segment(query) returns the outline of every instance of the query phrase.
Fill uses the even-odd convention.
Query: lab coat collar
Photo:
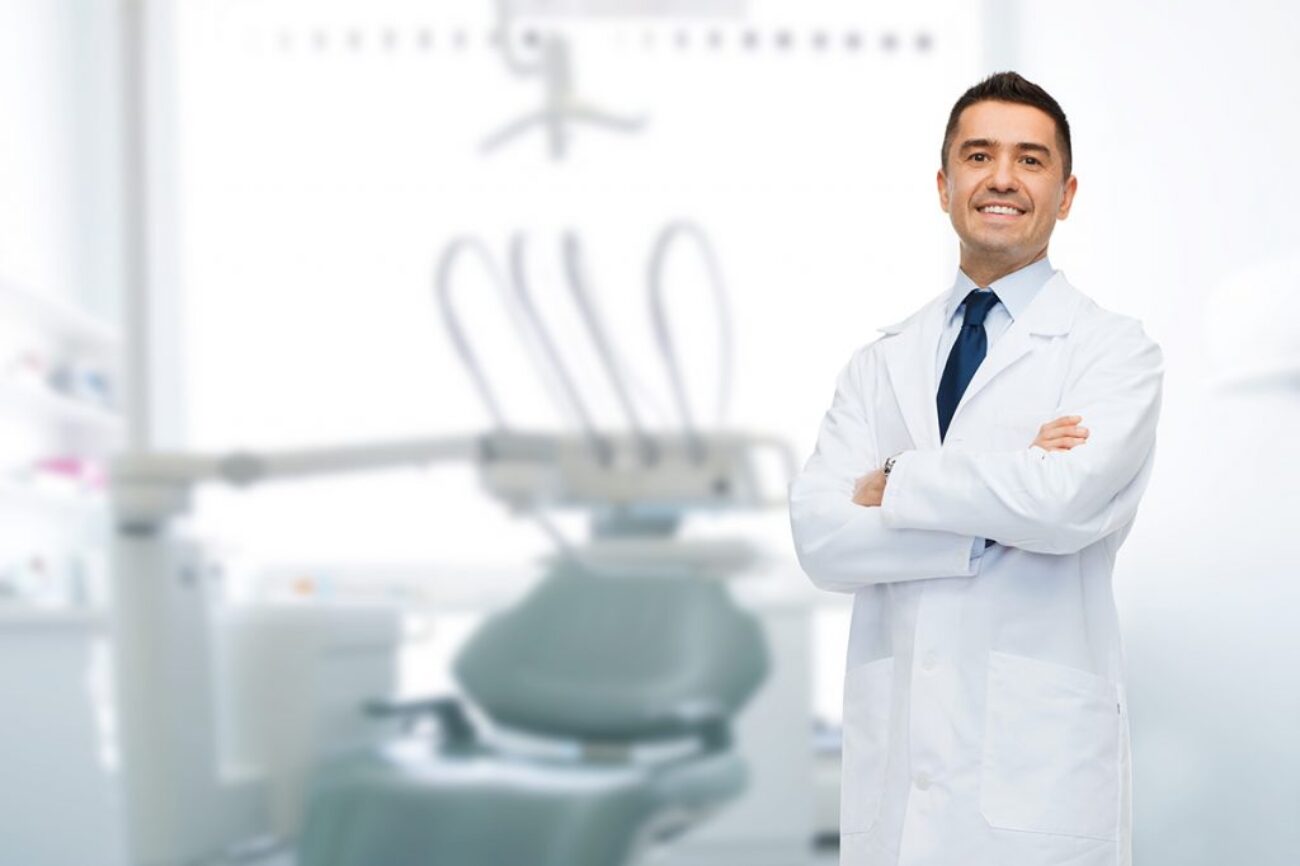
[[[886,335],[881,341],[879,349],[914,444],[919,449],[941,448],[936,403],[936,357],[949,290],[945,290],[914,314],[899,322],[879,329]],[[1032,335],[1057,336],[1069,333],[1076,312],[1084,296],[1068,282],[1063,272],[1056,271],[994,345],[966,389],[955,411],[951,423],[956,424],[964,406],[980,394],[986,385],[1033,348]]]
[[[1012,320],[1020,318],[1031,303],[1039,290],[1055,273],[1048,258],[1044,257],[990,283],[988,287],[994,291]],[[959,267],[954,282],[945,304],[944,321],[949,323],[970,291],[981,287]]]
[[[1013,325],[1019,323],[1031,333],[1050,336],[1068,333],[1080,293],[1069,284],[1063,271],[1056,270],[1043,286],[1024,305],[1017,303],[1018,311],[1008,308],[1013,318]],[[911,326],[920,328],[923,320],[937,308],[941,326],[951,309],[948,304],[954,290],[950,288],[929,302],[919,310],[898,322],[878,328],[880,332],[890,335],[902,333]],[[974,286],[962,272],[961,277]],[[996,291],[999,280],[992,287]]]

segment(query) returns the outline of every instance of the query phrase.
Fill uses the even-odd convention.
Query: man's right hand
[[[1036,439],[1031,443],[1031,447],[1037,446],[1047,451],[1067,451],[1086,442],[1089,432],[1087,428],[1078,425],[1083,416],[1064,416],[1042,425]]]

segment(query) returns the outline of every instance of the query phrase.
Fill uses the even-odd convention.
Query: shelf
[[[83,348],[103,354],[114,354],[120,347],[120,339],[116,330],[97,318],[65,300],[27,290],[0,279],[0,310],[13,311],[44,329]]]
[[[124,423],[121,417],[115,413],[77,400],[47,389],[0,381],[0,409],[16,409],[26,414],[36,414],[48,420],[94,430],[107,435],[120,435],[124,429]]]

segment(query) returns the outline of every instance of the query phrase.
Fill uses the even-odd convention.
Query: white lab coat
[[[1110,579],[1117,551],[1127,535],[1151,471],[1163,373],[1161,352],[1136,320],[1104,310],[1073,287],[1058,270],[990,350],[961,399],[942,445],[937,428],[935,365],[945,293],[856,352],[842,373],[813,454],[789,488],[790,513],[797,558],[815,586],[855,594],[845,680],[840,862],[846,866],[1127,866],[1130,862],[1130,756],[1122,651]],[[1065,414],[1080,414],[1091,438],[1068,453],[1029,447],[1041,424]],[[880,508],[851,502],[854,481],[900,451]],[[972,552],[984,537],[997,540],[972,567]]]

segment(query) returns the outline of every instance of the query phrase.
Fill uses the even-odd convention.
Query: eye
[[[1036,157],[1028,156],[1024,158],[1036,165],[1042,164]]]
[[[979,152],[977,152],[968,157],[973,160],[978,157],[987,158],[986,154]]]

